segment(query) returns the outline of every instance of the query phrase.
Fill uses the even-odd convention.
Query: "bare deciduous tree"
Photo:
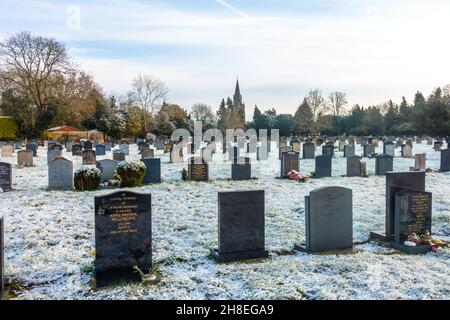
[[[192,119],[198,121],[202,121],[206,123],[210,123],[214,121],[214,115],[210,106],[207,105],[202,103],[198,103],[193,105],[192,109],[191,114]]]
[[[318,89],[313,89],[315,90],[311,90],[306,98],[307,104],[310,106],[313,117],[314,123],[314,128],[317,133],[318,128],[317,123],[319,118],[325,114],[328,109],[328,107],[324,99],[320,90]]]
[[[143,126],[146,134],[149,132],[150,122],[150,116],[156,116],[158,110],[161,106],[165,100],[168,93],[168,90],[164,82],[156,78],[151,75],[144,75],[140,74],[133,80],[132,85],[132,90],[131,95],[133,99],[137,106],[141,108],[143,112]]]
[[[346,96],[347,95],[343,92],[335,91],[337,92],[331,92],[329,95],[329,106],[334,116],[339,117],[341,116],[344,110],[348,103]]]

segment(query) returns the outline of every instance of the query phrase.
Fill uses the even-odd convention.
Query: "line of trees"
[[[19,32],[0,43],[0,114],[13,117],[18,125],[18,137],[29,138],[41,138],[44,131],[50,127],[66,125],[89,130],[96,129],[115,139],[126,137],[146,137],[149,132],[158,135],[170,135],[175,128],[183,128],[193,131],[193,121],[203,121],[203,129],[218,128],[223,130],[241,125],[240,115],[233,107],[232,98],[223,99],[215,113],[207,104],[199,103],[192,106],[190,113],[181,106],[168,102],[168,88],[163,81],[151,75],[139,74],[132,80],[127,95],[106,95],[98,84],[71,59],[65,46],[54,39],[33,35],[28,32]],[[399,105],[391,101],[377,106],[364,107],[357,105],[349,110],[346,94],[338,91],[332,92],[325,98],[319,89],[311,90],[303,100],[294,114],[278,114],[274,107],[263,112],[255,105],[252,121],[246,124],[247,128],[262,129],[279,129],[281,136],[322,134],[333,135],[347,134],[364,135],[379,135],[424,134],[446,136],[450,134],[450,86],[435,89],[428,97],[417,91],[413,103],[408,103],[404,97]]]

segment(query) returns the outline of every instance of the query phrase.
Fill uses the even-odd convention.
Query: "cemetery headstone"
[[[332,250],[352,249],[353,245],[353,213],[352,190],[340,187],[325,187],[311,192],[310,195],[305,197],[305,209],[306,245],[296,245],[297,250],[312,252],[320,252]]]
[[[152,158],[154,158],[154,149],[145,149],[141,151],[141,159]]]
[[[384,175],[388,172],[392,172],[393,170],[393,157],[388,155],[378,155],[376,158],[376,175]]]
[[[360,177],[361,175],[361,167],[360,163],[361,161],[361,157],[359,156],[353,155],[355,156],[351,156],[347,157],[347,176],[350,177]]]
[[[334,154],[334,145],[328,144],[328,143],[322,147],[322,155],[332,157]]]
[[[119,147],[119,149],[125,153],[125,155],[129,155],[129,144],[121,143]]]
[[[38,145],[35,143],[28,143],[26,146],[26,150],[31,150],[33,153],[33,157],[37,157],[37,153]]]
[[[0,188],[3,192],[7,192],[12,191],[12,165],[8,163],[0,162]]]
[[[332,175],[332,157],[324,155],[320,155],[322,156],[317,156],[315,162],[315,171],[314,178],[318,178],[331,177]]]
[[[413,247],[407,246],[403,243],[407,241],[409,236],[414,233],[419,236],[423,236],[428,232],[431,236],[432,220],[432,194],[427,192],[403,189],[395,193],[395,214],[394,237],[394,241],[391,246],[406,253],[419,254],[431,251],[431,244],[423,244]]]
[[[82,165],[96,165],[96,152],[90,149],[87,149],[83,151],[82,156]]]
[[[83,146],[84,150],[93,150],[93,143],[90,141],[84,141],[84,142]]]
[[[81,144],[74,144],[72,147],[72,156],[81,156],[83,151],[83,148]]]
[[[22,150],[17,152],[17,163],[18,167],[22,168],[25,167],[32,167],[33,165],[33,152],[30,150]]]
[[[315,159],[315,149],[316,147],[314,143],[305,143],[303,146],[303,159]]]
[[[236,161],[232,163],[232,180],[237,180],[235,181],[244,180],[250,180],[251,178],[251,169],[250,158],[246,157],[244,158],[240,158]]]
[[[209,166],[203,158],[196,158],[194,157],[190,159],[188,166],[188,180],[191,181],[209,181]]]
[[[145,164],[147,169],[146,172],[144,179],[144,184],[159,183],[161,183],[161,159],[157,158],[145,158],[141,160],[144,164]]]
[[[47,164],[49,163],[56,158],[62,156],[62,151],[58,149],[49,149],[47,152]]]
[[[125,161],[125,152],[124,152],[121,150],[114,150],[113,153],[113,160],[120,161]]]
[[[111,152],[112,148],[112,142],[108,141],[106,141],[105,144],[105,148],[106,152]]]
[[[106,155],[106,146],[101,144],[97,144],[99,145],[96,145],[95,149],[96,149],[95,151],[97,156],[102,156]]]
[[[390,142],[387,142],[383,144],[383,152],[386,156],[387,155],[394,157],[395,155],[395,148],[394,143]]]
[[[422,153],[424,154],[416,154],[415,157],[415,165],[414,169],[417,170],[426,170],[426,153]]]
[[[370,157],[375,153],[375,149],[373,144],[365,144],[367,145],[363,145],[363,155],[365,158]]]
[[[8,144],[1,147],[1,156],[4,157],[12,157],[12,156],[14,152],[14,146]]]
[[[288,146],[280,146],[279,151],[279,159],[281,159],[282,155],[283,154],[287,152],[288,152],[292,151],[292,147]]]
[[[412,148],[409,144],[405,144],[401,146],[401,156],[404,158],[408,158],[412,157]]]
[[[264,258],[268,258],[268,251],[265,250],[265,197],[264,190],[259,190],[255,191],[219,192],[218,197],[219,242],[218,249],[211,250],[211,255],[217,262],[226,262],[253,259]]]
[[[395,214],[395,194],[402,189],[407,189],[419,191],[425,191],[425,172],[421,171],[415,171],[411,172],[390,172],[386,173],[386,207],[385,232],[371,232],[370,236],[370,240],[392,241],[394,236]]]
[[[0,300],[8,293],[10,285],[10,279],[4,277],[4,269],[5,263],[4,246],[5,248],[4,241],[4,219],[0,217]]]
[[[151,194],[141,194],[132,192],[120,191],[108,195],[95,197],[95,245],[96,249],[95,270],[96,287],[99,288],[123,282],[133,282],[141,280],[141,275],[136,272],[136,268],[146,275],[152,269],[152,225]]]
[[[73,162],[63,157],[58,157],[60,158],[56,158],[48,164],[48,188],[52,190],[73,190]]]
[[[102,172],[101,177],[101,182],[103,183],[114,179],[115,172],[117,168],[118,164],[118,161],[109,159],[105,159],[97,161],[96,165],[98,169]]]
[[[348,157],[356,155],[355,154],[355,145],[353,144],[349,144],[344,146],[344,157]]]
[[[450,149],[443,149],[445,150],[441,150],[441,154],[440,171],[443,172],[449,172],[450,170]]]
[[[297,152],[291,151],[282,154],[281,165],[281,178],[285,178],[289,172],[294,170],[298,172],[300,171],[300,166],[299,153]]]

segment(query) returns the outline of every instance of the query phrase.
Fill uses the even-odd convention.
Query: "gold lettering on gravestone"
[[[410,213],[415,217],[415,223],[407,226],[406,233],[410,234],[412,233],[416,233],[420,234],[426,231],[424,225],[427,219],[426,215],[429,210],[429,204],[428,206],[429,196],[426,194],[420,194],[416,195],[411,195],[411,205],[409,208]]]
[[[137,197],[131,196],[123,196],[121,197],[111,199],[111,205],[109,206],[110,216],[111,220],[116,223],[116,230],[111,231],[110,234],[115,235],[120,235],[136,233],[139,232],[135,224],[137,219],[138,215],[137,211],[138,205],[133,203],[136,201]]]

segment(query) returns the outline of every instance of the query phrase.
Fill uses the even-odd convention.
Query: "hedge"
[[[13,140],[17,138],[17,135],[18,127],[15,121],[12,117],[2,116],[0,116],[0,140]]]

